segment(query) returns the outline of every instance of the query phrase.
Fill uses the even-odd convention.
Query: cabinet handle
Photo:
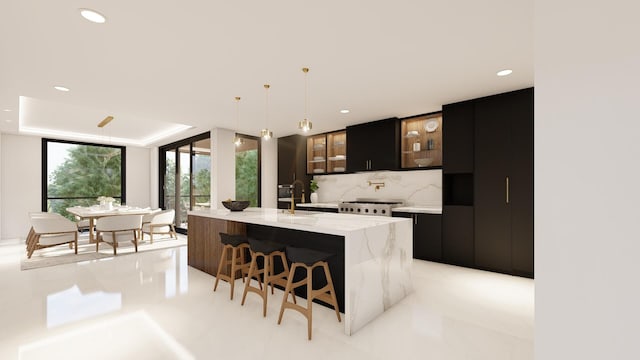
[[[414,225],[417,225],[417,215],[415,214],[413,215],[414,219]]]
[[[509,198],[510,192],[509,177],[507,176],[505,177],[505,181],[506,199],[506,204],[509,204],[510,200]]]

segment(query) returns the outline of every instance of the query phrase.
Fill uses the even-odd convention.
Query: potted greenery
[[[319,187],[317,181],[318,180],[312,179],[310,182],[310,190],[311,192],[310,197],[310,201],[313,203],[317,203],[318,201],[318,194],[315,192],[317,191]]]

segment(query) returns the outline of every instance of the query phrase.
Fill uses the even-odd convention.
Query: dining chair
[[[144,233],[149,234],[150,238],[150,243],[153,244],[153,234],[168,234],[172,238],[177,238],[174,224],[175,216],[175,209],[169,209],[145,215],[141,230],[141,240],[144,240]]]
[[[30,215],[31,219],[31,229],[28,236],[26,245],[27,249],[27,258],[31,258],[35,250],[56,246],[64,244],[68,244],[74,248],[76,255],[78,250],[77,243],[77,229],[75,223],[59,215],[46,215],[42,214]]]
[[[118,242],[131,241],[134,245],[136,253],[138,250],[138,234],[141,228],[142,220],[142,215],[118,215],[116,216],[109,216],[98,218],[95,223],[96,235],[96,252],[99,252],[99,244],[102,242],[109,244],[113,249],[113,254],[116,255],[117,253]]]

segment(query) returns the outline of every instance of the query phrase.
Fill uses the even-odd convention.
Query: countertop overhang
[[[352,232],[388,224],[403,222],[408,222],[411,220],[404,218],[372,216],[368,216],[319,212],[297,212],[291,215],[287,210],[264,208],[248,208],[243,211],[238,211],[234,212],[224,209],[196,210],[188,212],[188,215],[207,217],[230,221],[234,221],[269,226],[344,236]]]

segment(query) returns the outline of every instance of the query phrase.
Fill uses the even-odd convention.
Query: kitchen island
[[[329,263],[341,310],[344,314],[345,333],[351,335],[412,292],[411,272],[412,252],[412,224],[410,220],[401,218],[326,213],[298,212],[294,215],[275,209],[249,208],[241,212],[231,212],[227,210],[215,209],[189,212],[188,264],[215,276],[222,246],[219,242],[219,232],[242,234],[258,239],[277,241],[293,246],[304,247],[335,253]]]

